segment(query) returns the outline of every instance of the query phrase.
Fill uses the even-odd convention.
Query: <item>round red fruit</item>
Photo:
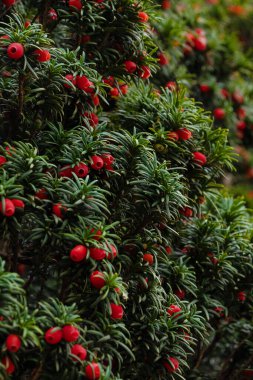
[[[36,197],[40,199],[48,199],[48,195],[46,189],[42,188],[38,190],[35,194]]]
[[[158,55],[158,63],[162,66],[167,65],[169,62],[169,60],[165,54],[161,52],[159,52]]]
[[[95,155],[91,157],[91,166],[94,170],[98,170],[102,169],[104,165],[104,161],[103,161],[102,157]]]
[[[64,214],[67,210],[68,209],[61,204],[62,203],[56,203],[58,204],[54,204],[52,210],[53,214],[62,219],[64,216]]]
[[[146,22],[149,20],[149,17],[147,13],[143,12],[138,12],[138,16],[139,22],[145,23]]]
[[[211,90],[210,86],[205,84],[201,84],[199,87],[201,92],[204,93],[206,93],[210,91]]]
[[[54,345],[58,344],[61,340],[62,340],[63,336],[62,330],[58,327],[50,327],[46,332],[44,337],[46,342],[49,344]]]
[[[16,0],[2,0],[2,2],[6,7],[10,7],[14,5],[16,2]]]
[[[178,141],[179,140],[179,136],[177,132],[173,131],[169,132],[167,134],[167,139],[170,140]]]
[[[71,74],[67,74],[65,77],[66,80],[70,82],[74,85],[76,85],[76,81],[73,75]],[[67,83],[64,83],[64,87],[69,88],[71,88],[71,85]]]
[[[1,361],[1,362],[5,368],[5,369],[7,373],[7,374],[11,374],[14,373],[15,369],[15,367],[13,363],[9,357],[8,356],[4,356]]]
[[[120,93],[118,89],[119,88],[113,87],[115,88],[111,88],[110,91],[110,95],[112,98],[116,98],[119,97]]]
[[[79,358],[79,360],[84,361],[86,359],[87,355],[87,350],[82,346],[78,344],[76,344],[71,347],[71,354]],[[72,359],[75,363],[77,360],[76,358],[72,358]]]
[[[10,217],[14,215],[15,211],[15,207],[13,203],[10,199],[6,198],[1,202],[0,203],[0,212],[4,215],[8,217]]]
[[[114,245],[110,244],[109,243],[108,248],[109,248],[108,257],[109,260],[113,260],[117,255],[117,249]]]
[[[10,352],[16,352],[20,349],[21,345],[21,340],[18,335],[13,334],[9,334],[7,338],[5,343],[6,345],[7,350]]]
[[[246,122],[243,120],[239,120],[236,124],[236,126],[237,130],[242,131],[246,128]]]
[[[16,208],[24,209],[25,207],[25,205],[23,201],[19,199],[11,199],[11,200],[15,207]]]
[[[193,152],[193,158],[194,162],[201,166],[204,166],[206,164],[207,160],[206,156],[203,153],[199,152]]]
[[[182,309],[181,311],[181,308],[177,305],[172,304],[172,306],[171,304],[167,310],[167,313],[171,316],[177,313],[181,313]]]
[[[184,290],[178,289],[176,290],[175,290],[174,294],[181,300],[183,300],[184,299],[186,294]]]
[[[93,91],[93,84],[86,76],[82,75],[76,77],[76,84],[79,89],[85,91],[83,92],[92,93]]]
[[[41,62],[45,62],[50,60],[51,56],[50,52],[48,50],[44,49],[36,49],[33,53],[36,57],[37,61]]]
[[[149,264],[149,265],[153,265],[154,259],[153,255],[148,253],[147,253],[143,255],[143,260]]]
[[[172,81],[170,81],[166,83],[165,88],[167,88],[171,91],[175,91],[177,89],[177,85],[176,82]]]
[[[237,293],[236,297],[239,302],[244,302],[246,299],[246,293],[243,291],[241,291]]]
[[[95,260],[97,261],[104,260],[102,259],[106,258],[106,251],[104,249],[100,248],[99,248],[93,247],[95,248],[90,248],[90,257]]]
[[[89,169],[87,165],[83,163],[81,163],[79,164],[74,167],[74,171],[76,175],[80,178],[83,178],[87,176],[89,172]]]
[[[191,217],[193,216],[193,212],[191,208],[187,207],[182,208],[184,209],[180,209],[180,213],[186,217]]]
[[[103,273],[99,271],[95,271],[91,273],[90,277],[90,281],[93,287],[100,289],[105,286],[106,282],[105,283],[105,278]]]
[[[68,7],[74,8],[80,11],[82,8],[82,4],[81,0],[69,0],[68,4],[70,6]]]
[[[64,177],[71,178],[72,176],[73,169],[69,166],[64,166],[64,167],[60,169],[59,174],[60,177]]]
[[[140,78],[144,79],[148,79],[151,75],[151,71],[149,67],[147,66],[141,66],[139,73]]]
[[[87,255],[87,247],[83,245],[77,245],[71,250],[70,255],[70,259],[75,262],[79,262],[85,259]]]
[[[58,19],[58,15],[55,9],[51,8],[50,10],[49,8],[48,15],[49,19],[53,21],[56,21]]]
[[[7,160],[4,156],[0,156],[0,166],[4,165],[7,161]]]
[[[85,369],[85,374],[88,380],[98,380],[100,378],[101,374],[100,365],[94,362],[93,362],[89,364],[88,364],[86,368]]]
[[[214,108],[213,114],[215,119],[218,120],[223,120],[225,118],[226,114],[225,110],[222,108],[216,108],[215,110]]]
[[[93,128],[97,126],[99,122],[99,118],[98,117],[95,113],[89,112],[84,112],[83,116],[87,118],[89,121],[90,126],[94,127]]]
[[[24,56],[24,46],[20,43],[12,43],[8,46],[7,50],[7,54],[10,59],[18,60]]]
[[[179,366],[179,362],[176,358],[172,357],[168,357],[168,361],[164,362],[163,361],[163,365],[169,373],[172,373],[178,370]]]
[[[185,141],[190,139],[192,136],[192,132],[186,128],[182,128],[176,131],[176,132],[181,140]]]
[[[62,328],[63,338],[64,340],[68,342],[72,342],[76,341],[79,337],[80,334],[78,329],[75,327],[71,325],[67,325]]]
[[[124,311],[122,306],[121,305],[117,305],[113,303],[111,303],[110,306],[110,314],[112,319],[122,319],[124,314]]]
[[[201,51],[201,52],[206,50],[207,46],[207,42],[205,37],[204,36],[200,36],[194,39],[194,46],[195,50],[200,51]]]
[[[136,63],[132,61],[128,60],[129,61],[125,61],[124,66],[125,64],[125,68],[128,73],[134,73],[136,71],[137,67]]]

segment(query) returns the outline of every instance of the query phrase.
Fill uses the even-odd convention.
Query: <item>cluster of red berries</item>
[[[7,54],[9,58],[13,60],[17,60],[21,59],[24,55],[25,54],[25,50],[24,45],[18,42],[14,42],[10,44],[9,44],[7,48]],[[32,53],[35,57],[38,62],[45,62],[50,60],[51,56],[50,52],[48,50],[44,49],[35,49]],[[8,36],[4,36],[1,38],[5,37],[5,39],[9,39],[9,37]]]
[[[5,216],[10,217],[14,215],[16,210],[16,209],[23,210],[24,210],[25,206],[24,202],[22,200],[18,199],[16,199],[2,198],[2,200],[0,203],[0,213],[1,213]]]
[[[5,344],[7,351],[10,352],[14,353],[18,352],[22,344],[21,340],[19,336],[14,334],[10,334],[6,339]],[[1,362],[4,366],[7,373],[8,374],[12,374],[15,370],[15,368],[14,364],[10,358],[7,355],[2,358]]]
[[[78,244],[80,245],[77,245],[71,250],[70,255],[70,259],[75,262],[79,262],[83,261],[86,257],[89,249],[89,254],[92,259],[96,261],[101,261],[106,258],[110,260],[113,260],[117,255],[117,250],[115,246],[111,244],[107,244],[107,250],[103,248],[95,247],[91,247],[89,248],[84,245]]]
[[[124,62],[124,64],[125,70],[130,74],[137,72],[137,75],[142,79],[147,79],[151,76],[151,72],[149,67],[145,65],[142,65],[138,67],[136,63],[132,61],[128,60]]]
[[[186,36],[186,41],[184,47],[184,53],[186,56],[192,54],[193,50],[197,51],[202,52],[206,51],[207,47],[207,39],[204,30],[200,28],[196,28],[192,33],[186,33],[185,38]]]

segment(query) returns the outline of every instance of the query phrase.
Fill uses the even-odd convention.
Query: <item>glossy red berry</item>
[[[21,345],[21,340],[18,336],[14,334],[9,334],[5,342],[7,350],[10,352],[16,352],[20,349]]]
[[[178,141],[179,140],[179,136],[177,132],[173,131],[169,132],[167,134],[167,139],[170,140]]]
[[[176,132],[181,140],[185,141],[190,139],[192,136],[192,132],[186,128],[182,128],[176,131]]]
[[[56,21],[58,19],[58,15],[55,9],[51,8],[50,10],[49,8],[48,14],[48,18],[53,21]]]
[[[168,357],[167,361],[163,362],[163,365],[169,373],[172,373],[178,370],[179,366],[179,362],[176,358],[172,357]]]
[[[88,119],[90,126],[94,127],[93,128],[97,126],[99,122],[99,118],[98,117],[95,113],[89,112],[84,112],[83,116],[84,116]]]
[[[140,78],[144,79],[148,79],[151,75],[151,71],[148,66],[141,66],[140,69],[139,74]]]
[[[243,291],[241,291],[236,294],[236,299],[240,302],[244,302],[246,299],[246,293]]]
[[[238,122],[237,120],[236,126],[237,130],[240,130],[241,131],[245,129],[246,127],[246,122],[243,120],[239,120]]]
[[[184,290],[178,289],[176,290],[175,290],[174,294],[181,300],[183,300],[184,299],[186,294]]]
[[[104,161],[103,161],[102,157],[95,155],[91,157],[91,166],[94,170],[98,170],[102,169],[104,165]]]
[[[206,50],[207,46],[207,44],[206,37],[202,36],[199,36],[194,39],[194,46],[195,50],[200,51],[202,52]]]
[[[11,199],[6,198],[1,202],[0,203],[0,212],[4,215],[8,217],[10,217],[14,215],[15,211],[15,207]]]
[[[79,89],[85,91],[83,92],[92,93],[93,91],[93,84],[86,76],[82,75],[76,77],[76,84]]]
[[[100,100],[98,95],[93,95],[92,93],[91,98],[92,102],[95,107],[96,107],[100,104]]]
[[[48,199],[48,195],[46,189],[42,188],[40,189],[35,193],[35,197],[39,198],[40,199]]]
[[[100,157],[102,158],[104,163],[104,167],[107,169],[109,167],[111,167],[115,160],[115,159],[112,155],[108,154],[104,154]]]
[[[103,273],[99,271],[95,271],[91,273],[90,277],[90,281],[93,287],[100,289],[105,286],[106,282],[105,281],[105,277]]]
[[[102,259],[106,258],[106,251],[104,249],[95,247],[94,248],[90,248],[90,257],[95,260],[97,261],[104,260]]]
[[[153,255],[151,254],[147,253],[143,255],[143,261],[148,263],[149,265],[153,265],[154,259]]]
[[[242,120],[246,118],[246,112],[244,108],[240,107],[236,110],[236,113],[239,119],[243,119]]]
[[[126,84],[122,85],[121,84],[120,89],[122,94],[125,95],[128,93],[128,85]]]
[[[58,327],[50,327],[45,333],[44,337],[46,342],[51,345],[55,345],[59,343],[62,340],[63,336],[62,330]]]
[[[169,63],[169,59],[168,58],[164,53],[160,52],[157,54],[158,58],[158,63],[162,66],[167,65]]]
[[[74,8],[79,11],[82,9],[82,4],[81,0],[69,0],[68,3],[69,7]]]
[[[76,80],[72,74],[67,74],[65,77],[66,80],[70,82],[74,85],[76,85]],[[64,87],[69,88],[71,88],[71,85],[68,83],[64,83]]]
[[[180,209],[180,213],[186,217],[192,217],[193,215],[193,211],[192,209],[188,207],[183,207],[185,208]]]
[[[7,161],[7,160],[4,156],[0,156],[0,166],[4,165]]]
[[[70,351],[72,355],[73,355],[79,358],[80,359],[79,360],[83,361],[86,359],[87,355],[87,350],[82,346],[78,344],[76,344],[72,346]],[[77,361],[78,359],[77,359],[73,357],[72,359],[75,363]]]
[[[125,61],[124,66],[125,64],[126,71],[129,73],[134,73],[136,71],[137,67],[136,63],[132,61],[128,60],[129,61]]]
[[[178,305],[171,304],[167,310],[167,313],[171,316],[172,316],[177,313],[181,313],[182,310],[181,309]]]
[[[241,104],[244,102],[244,98],[240,91],[238,90],[237,90],[233,92],[232,95],[232,99],[234,103]]]
[[[100,378],[101,374],[101,372],[99,364],[98,364],[94,362],[88,364],[85,369],[85,374],[88,380],[98,380]]]
[[[98,229],[99,230],[95,230],[94,228],[91,228],[90,232],[92,235],[92,237],[93,239],[98,241],[101,240],[103,234],[102,230]]]
[[[11,374],[14,373],[15,369],[15,367],[12,361],[8,356],[4,356],[1,360],[1,362],[5,368],[7,374]]]
[[[207,160],[206,156],[203,153],[199,152],[193,152],[193,158],[194,162],[201,166],[204,166],[206,164]]]
[[[60,169],[59,174],[60,177],[64,177],[71,178],[72,176],[73,168],[72,168],[69,166],[64,166],[64,167]]]
[[[79,338],[80,334],[78,329],[74,326],[70,325],[67,325],[62,328],[63,338],[65,341],[69,342],[73,342],[77,340]]]
[[[218,120],[223,120],[225,118],[226,114],[225,110],[222,108],[216,108],[215,110],[214,108],[213,114],[215,119]]]
[[[16,2],[16,0],[2,0],[2,2],[6,7],[10,7],[14,5]]]
[[[162,2],[161,6],[163,10],[167,10],[171,8],[171,4],[170,0],[162,0]]]
[[[70,255],[70,259],[75,262],[79,262],[85,259],[87,255],[87,247],[83,245],[77,245],[71,250]]]
[[[24,23],[24,27],[27,28],[29,28],[31,26],[31,22],[28,20],[27,19]]]
[[[118,89],[119,88],[113,87],[115,88],[111,88],[109,92],[111,97],[114,98],[115,98],[119,97],[120,93]]]
[[[48,50],[44,49],[36,49],[33,53],[36,57],[37,61],[41,62],[45,62],[50,60],[51,56],[50,52]]]
[[[89,172],[89,169],[87,165],[83,163],[80,163],[74,167],[74,171],[76,175],[80,178],[83,178],[87,176]]]
[[[18,199],[11,199],[11,200],[15,207],[16,208],[24,209],[25,208],[25,204],[22,200]]]
[[[138,12],[138,16],[139,22],[145,23],[146,22],[149,20],[149,17],[147,13],[143,12]]]
[[[204,93],[210,92],[211,89],[209,85],[203,84],[202,83],[199,87],[201,92]]]
[[[109,260],[113,260],[117,255],[117,249],[114,245],[110,244],[108,244],[108,250],[109,248],[108,257]]]
[[[114,77],[112,76],[108,76],[110,77],[103,78],[102,81],[106,84],[112,87],[114,85],[115,81]]]
[[[20,43],[12,43],[8,46],[7,50],[7,54],[10,59],[18,60],[24,56],[24,46]]]
[[[121,305],[117,305],[113,303],[111,303],[110,306],[110,314],[112,319],[122,319],[124,314],[124,311],[122,306]]]
[[[172,248],[168,246],[166,248],[165,246],[165,251],[166,249],[167,254],[171,254],[172,252]]]
[[[166,83],[165,88],[167,88],[171,91],[175,91],[177,89],[177,85],[176,82],[172,81],[170,81]]]
[[[63,218],[65,213],[67,210],[68,209],[61,204],[62,203],[56,203],[58,204],[54,204],[52,210],[53,214],[62,219]]]

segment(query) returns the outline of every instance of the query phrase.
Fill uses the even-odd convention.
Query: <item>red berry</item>
[[[243,120],[239,120],[238,122],[237,120],[236,126],[237,130],[244,130],[246,127],[246,122]]]
[[[125,95],[127,94],[128,90],[128,85],[126,84],[122,85],[121,84],[120,89],[122,94]]]
[[[163,10],[167,10],[171,8],[171,4],[170,0],[162,0],[162,5],[161,6]]]
[[[239,119],[245,119],[246,117],[246,112],[244,108],[241,107],[237,109],[236,112],[237,115]]]
[[[50,60],[51,56],[50,52],[48,50],[44,49],[36,49],[33,53],[36,57],[37,61],[41,62],[45,62],[49,60]]]
[[[219,306],[216,306],[213,310],[221,316],[219,317],[223,317],[224,315],[224,308]]]
[[[100,289],[105,286],[106,282],[105,283],[105,278],[103,273],[99,271],[95,271],[91,273],[90,277],[90,281],[93,287]]]
[[[193,152],[193,158],[194,162],[201,166],[204,166],[206,164],[207,160],[206,156],[203,153],[199,152]]]
[[[206,50],[207,46],[207,44],[206,37],[202,36],[201,36],[194,38],[194,46],[195,50],[200,51],[201,51],[201,52]]]
[[[7,373],[7,374],[11,374],[15,371],[15,367],[13,363],[9,357],[8,356],[4,356],[1,361],[1,362],[5,368],[5,369]]]
[[[214,108],[213,114],[215,119],[218,120],[223,120],[225,118],[226,114],[225,110],[222,108],[216,108],[215,110]]]
[[[35,193],[35,197],[39,198],[40,199],[48,199],[48,197],[46,189],[42,188],[40,189]]]
[[[23,201],[19,199],[11,199],[12,203],[14,204],[15,208],[20,208],[24,209],[25,205]]]
[[[68,342],[72,342],[76,341],[79,337],[80,334],[78,329],[75,327],[71,325],[67,325],[62,328],[63,338],[64,340]]]
[[[63,336],[62,330],[58,327],[51,327],[46,331],[44,336],[45,340],[48,344],[55,345],[59,343],[62,340]]]
[[[77,245],[71,250],[70,255],[70,259],[75,262],[79,262],[85,259],[87,255],[87,247],[83,245]]]
[[[167,65],[169,62],[169,60],[164,53],[160,52],[159,52],[157,56],[158,56],[158,63],[162,66]]]
[[[129,61],[125,61],[124,66],[125,64],[126,71],[129,73],[134,73],[136,71],[137,67],[136,63],[132,61],[128,60]]]
[[[4,215],[8,217],[10,217],[14,215],[15,211],[15,207],[13,203],[10,199],[6,198],[1,202],[0,203],[0,212]]]
[[[98,170],[102,169],[103,165],[104,167],[104,162],[102,158],[99,156],[95,155],[91,157],[91,166],[94,170]]]
[[[27,20],[24,22],[24,27],[27,28],[29,28],[31,26],[31,22]]]
[[[106,251],[104,249],[95,247],[94,248],[90,248],[90,257],[95,260],[97,261],[104,260],[102,259],[106,258]]]
[[[48,16],[52,21],[56,21],[58,19],[58,15],[55,9],[51,8],[51,10],[50,8],[48,12]]]
[[[192,209],[188,207],[184,207],[183,209],[180,209],[180,213],[186,217],[192,217],[193,213]]]
[[[7,161],[7,159],[3,156],[1,154],[0,159],[0,166],[4,165]]]
[[[232,95],[232,99],[235,103],[240,104],[242,104],[244,102],[244,98],[240,91],[237,90],[233,92]]]
[[[224,88],[223,87],[220,91],[221,95],[225,98],[227,98],[225,99],[229,98],[230,95],[228,90]]]
[[[172,248],[168,246],[166,248],[165,246],[165,251],[166,249],[167,254],[171,254],[172,252]]]
[[[172,304],[172,306],[171,304],[167,310],[167,313],[171,316],[177,313],[181,313],[182,309],[181,311],[181,308],[177,305]]]
[[[115,80],[113,76],[110,76],[106,78],[103,78],[103,82],[108,85],[112,87],[114,84]]]
[[[84,44],[88,43],[91,39],[91,36],[87,35],[83,35],[81,39],[81,43]]]
[[[210,86],[205,84],[201,84],[199,87],[201,92],[204,93],[206,93],[210,91],[211,90]]]
[[[73,169],[69,166],[64,166],[64,167],[60,169],[59,174],[60,177],[64,177],[71,178],[72,176]]]
[[[169,132],[167,134],[167,139],[169,140],[173,140],[177,141],[179,140],[179,136],[177,132],[173,131]]]
[[[78,344],[76,344],[72,346],[70,352],[71,350],[71,354],[77,357],[81,360],[84,361],[86,359],[87,355],[87,350],[82,346]],[[77,360],[76,358],[72,358],[72,359],[75,363]]]
[[[93,95],[92,93],[91,98],[92,101],[94,106],[96,107],[100,104],[100,100],[98,95]]]
[[[99,122],[99,119],[97,115],[91,112],[84,112],[83,116],[87,118],[89,122],[90,126],[94,127],[93,128],[97,126]]]
[[[74,169],[75,174],[80,178],[83,178],[87,176],[89,172],[89,169],[87,165],[81,162],[81,163],[75,166]]]
[[[98,241],[101,240],[103,234],[102,230],[96,230],[93,228],[91,228],[90,232],[92,235],[92,237],[93,239]]]
[[[113,303],[111,303],[110,306],[110,314],[112,319],[122,319],[124,314],[124,311],[122,306],[121,305],[117,305]]]
[[[177,85],[176,82],[172,81],[170,81],[166,83],[165,88],[167,88],[172,91],[175,91],[177,89]]]
[[[8,336],[5,343],[6,345],[7,350],[10,352],[16,352],[20,349],[21,345],[21,341],[19,337],[17,335],[11,334],[12,335],[8,335]]]
[[[184,299],[186,294],[184,290],[178,289],[176,290],[175,290],[174,294],[181,300],[183,300]]]
[[[185,141],[190,139],[192,136],[192,132],[186,128],[182,128],[176,131],[176,132],[178,135],[180,139]]]
[[[119,88],[113,87],[115,88],[111,88],[109,92],[110,92],[110,96],[114,98],[115,98],[119,97],[120,93],[118,89]]]
[[[97,363],[93,362],[89,364],[88,364],[86,368],[85,369],[85,374],[88,380],[98,380],[100,378],[101,374],[100,366]]]
[[[143,255],[143,260],[149,264],[149,265],[153,265],[154,259],[153,255],[148,253],[147,253]]]
[[[149,17],[147,13],[143,12],[138,12],[138,16],[139,22],[140,22],[144,23],[148,21]]]
[[[24,48],[22,44],[20,43],[12,43],[8,46],[7,50],[7,54],[9,58],[16,60],[18,60],[24,56]]]
[[[2,2],[6,7],[10,7],[14,5],[16,2],[16,0],[2,0]]]
[[[61,204],[62,203],[56,203],[58,204],[54,204],[52,210],[53,214],[62,219],[64,216],[64,214],[67,210],[68,209]]]
[[[246,293],[243,291],[241,291],[236,294],[236,299],[241,302],[244,302],[246,299]]]
[[[95,90],[92,88],[93,84],[86,76],[82,75],[76,77],[76,84],[79,89],[85,91],[83,92],[91,93]]]
[[[107,169],[109,167],[111,167],[115,160],[115,159],[112,155],[108,154],[104,154],[100,157],[102,158],[104,163],[104,167]]]
[[[69,0],[68,3],[69,7],[74,8],[80,11],[82,8],[82,4],[81,0]]]
[[[151,75],[151,71],[148,66],[141,66],[140,69],[139,74],[140,78],[144,79],[148,79]]]
[[[176,358],[172,357],[168,357],[168,361],[167,362],[163,362],[163,366],[166,368],[169,373],[172,373],[178,370],[179,366],[179,362]]]
[[[65,77],[66,80],[70,82],[74,85],[76,85],[76,80],[72,74],[67,74]],[[67,83],[64,83],[64,87],[69,88],[71,88],[71,85]]]

